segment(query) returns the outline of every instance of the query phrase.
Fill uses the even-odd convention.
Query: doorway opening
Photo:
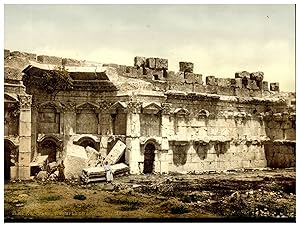
[[[150,143],[145,146],[144,157],[144,168],[143,173],[147,174],[148,173],[152,173],[154,168],[155,150],[155,146],[151,143]]]
[[[4,179],[6,180],[10,180],[11,176],[11,167],[15,165],[18,159],[17,154],[17,147],[12,144],[13,143],[5,139],[4,146]]]

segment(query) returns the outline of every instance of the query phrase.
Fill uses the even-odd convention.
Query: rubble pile
[[[116,163],[119,161],[125,150],[126,146],[124,143],[119,140],[114,146],[106,157],[103,157],[100,152],[93,148],[89,146],[85,147],[69,143],[66,156],[64,160],[65,169],[64,173],[66,178],[71,182],[76,182],[80,179],[85,183],[104,181],[106,180],[104,167],[103,166],[105,162],[108,162],[111,166],[114,175],[120,176],[129,173],[129,166],[123,163]],[[47,164],[47,160],[48,156],[41,156],[36,159],[36,162],[32,163],[32,166],[36,167],[35,170],[37,172],[35,178],[42,181],[49,180],[55,181],[58,180],[58,170],[57,168],[60,161],[56,162],[52,162]]]

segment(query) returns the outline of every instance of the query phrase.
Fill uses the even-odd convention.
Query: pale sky
[[[4,48],[14,50],[94,61],[106,63],[133,65],[134,56],[157,57],[163,57],[169,59],[169,70],[178,71],[178,61],[189,61],[194,63],[194,72],[203,74],[204,78],[210,75],[221,77],[234,78],[234,72],[246,70],[250,72],[261,71],[265,72],[265,80],[269,82],[279,82],[281,91],[295,91],[295,5],[290,5],[4,5]]]

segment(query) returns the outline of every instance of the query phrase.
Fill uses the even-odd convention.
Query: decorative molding
[[[176,108],[173,112],[173,114],[175,114],[179,116],[187,116],[191,113],[186,109],[184,108]]]
[[[143,107],[143,113],[148,114],[156,114],[160,111],[161,111],[162,108],[157,104],[152,102],[153,103],[147,104]]]
[[[208,110],[202,109],[198,112],[198,117],[201,118],[208,118],[210,114]]]

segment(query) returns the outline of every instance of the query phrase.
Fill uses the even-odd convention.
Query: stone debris
[[[37,174],[36,179],[39,180],[46,180],[48,178],[48,174],[47,171],[41,171]]]
[[[105,181],[106,180],[104,167],[94,167],[92,168],[84,168],[82,171],[81,180],[86,183],[94,182]],[[111,166],[113,173],[114,176],[123,175],[129,172],[129,168],[126,164],[122,163],[118,163],[120,164],[111,165]]]

